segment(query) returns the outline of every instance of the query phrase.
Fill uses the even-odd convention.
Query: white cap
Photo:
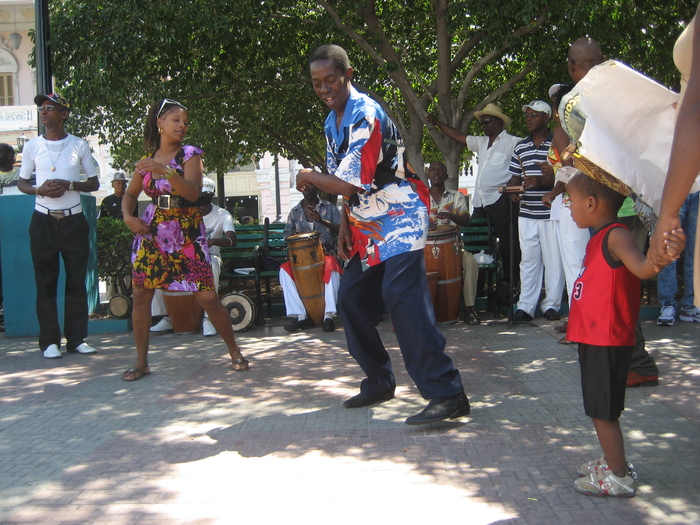
[[[546,102],[539,100],[535,100],[526,105],[522,106],[522,112],[526,112],[527,107],[533,110],[533,111],[546,113],[550,118],[552,113],[551,108]]]
[[[215,183],[212,179],[207,177],[203,177],[202,182],[202,188],[201,192],[204,193],[209,193],[213,195],[217,194],[216,193],[216,187]]]
[[[552,98],[555,93],[560,89],[566,85],[561,83],[556,83],[551,86],[548,91],[549,97]]]

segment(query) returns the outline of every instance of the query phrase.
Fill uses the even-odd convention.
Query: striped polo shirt
[[[539,164],[547,161],[548,152],[551,145],[553,135],[551,131],[549,135],[545,141],[538,147],[533,143],[531,135],[521,140],[516,144],[509,168],[510,176],[543,176]],[[519,217],[541,220],[546,220],[550,218],[550,208],[542,204],[542,197],[551,188],[536,188],[527,190],[521,196]]]

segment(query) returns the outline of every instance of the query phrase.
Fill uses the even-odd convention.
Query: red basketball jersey
[[[614,262],[608,250],[608,237],[611,230],[618,227],[626,228],[622,224],[613,223],[596,232],[588,242],[581,272],[574,285],[568,322],[567,339],[576,342],[599,346],[633,346],[635,342],[635,328],[638,318],[641,300],[641,290],[640,279],[632,274],[621,261]]]

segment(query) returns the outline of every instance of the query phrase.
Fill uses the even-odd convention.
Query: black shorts
[[[584,407],[586,415],[592,418],[608,421],[614,421],[618,419],[624,409],[626,382],[630,364],[633,346],[614,346],[606,347],[583,344],[579,344],[578,351],[581,370],[581,379]]]

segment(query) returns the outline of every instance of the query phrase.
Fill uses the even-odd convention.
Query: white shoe
[[[204,318],[202,324],[202,332],[203,336],[209,337],[210,336],[214,336],[218,333],[211,322],[208,318]]]
[[[684,322],[700,322],[700,310],[695,305],[690,308],[681,308],[679,315],[679,319]]]
[[[43,357],[47,359],[52,359],[63,358],[59,348],[56,344],[50,344],[43,352]]]
[[[604,467],[607,467],[607,463],[603,455],[600,457],[592,460],[587,463],[581,464],[576,467],[576,470],[579,476],[584,477],[592,476],[599,470]],[[636,480],[636,472],[634,468],[633,464],[628,462],[627,464],[628,470],[633,476]]]
[[[636,492],[636,486],[635,475],[629,471],[623,478],[618,478],[606,464],[600,467],[588,477],[581,477],[574,482],[574,488],[581,493],[590,496],[634,497]]]
[[[158,323],[150,328],[150,332],[164,332],[173,330],[172,324],[167,316],[164,316]]]
[[[82,343],[73,350],[68,350],[69,353],[91,354],[95,354],[97,350],[86,343]]]
[[[657,325],[662,326],[673,326],[675,322],[676,311],[674,306],[662,306],[661,308],[659,317],[657,319]]]

